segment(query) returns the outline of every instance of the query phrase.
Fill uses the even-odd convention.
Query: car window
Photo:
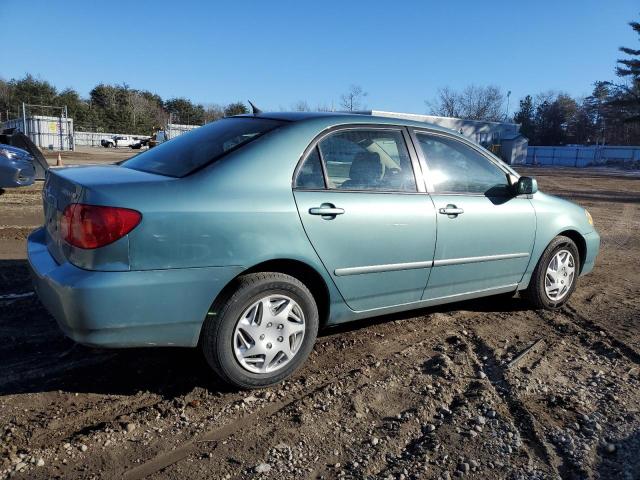
[[[315,147],[309,154],[300,167],[297,172],[295,181],[294,182],[294,187],[300,189],[324,189],[325,185],[324,176],[322,170],[321,162],[317,147]]]
[[[185,176],[197,169],[215,161],[231,150],[239,147],[287,122],[262,118],[242,117],[231,117],[216,121],[192,130],[169,141],[163,142],[157,146],[120,164],[125,167],[162,175],[177,177]]]
[[[326,169],[329,182],[329,188],[335,189],[377,191],[416,191],[416,182],[409,154],[401,131],[395,130],[365,129],[355,129],[335,133],[322,140],[319,144],[320,153]]]
[[[506,173],[479,152],[459,141],[449,138],[427,134],[417,133],[417,138],[427,163],[429,177],[436,193],[465,193],[495,195],[505,195],[509,189]]]

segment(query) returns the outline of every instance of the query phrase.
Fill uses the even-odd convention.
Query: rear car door
[[[309,239],[349,307],[357,311],[368,310],[420,301],[428,277],[435,248],[436,224],[434,207],[425,190],[421,177],[416,178],[419,168],[415,154],[408,149],[408,132],[401,128],[378,128],[364,127],[339,129],[328,133],[310,146],[303,161],[298,168],[294,180],[294,195],[302,222]]]
[[[515,196],[509,184],[508,171],[483,152],[481,148],[453,136],[413,130],[414,137],[425,172],[425,179],[436,209],[438,234],[433,268],[424,296],[425,300],[475,292],[496,290],[505,291],[514,289],[523,276],[529,262],[535,236],[536,224],[535,212],[529,199],[525,196]]]

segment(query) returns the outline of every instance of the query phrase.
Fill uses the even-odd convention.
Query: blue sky
[[[640,18],[638,0],[521,2],[516,0],[485,2],[459,0],[455,2],[407,1],[240,1],[228,2],[200,1],[106,2],[47,0],[2,0],[0,42],[3,46],[0,76],[6,80],[29,73],[52,82],[58,88],[73,87],[84,96],[98,82],[121,83],[159,93],[163,98],[186,97],[202,103],[226,103],[250,98],[263,109],[289,108],[297,100],[305,100],[312,106],[338,104],[340,96],[351,84],[360,84],[368,94],[365,103],[371,109],[426,113],[425,99],[434,98],[438,87],[494,84],[512,92],[511,112],[522,96],[552,89],[580,96],[590,93],[593,81],[613,79],[618,46],[639,47],[637,37],[626,23]]]

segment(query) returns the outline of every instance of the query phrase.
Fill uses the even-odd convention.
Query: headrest
[[[350,168],[350,179],[356,182],[361,182],[374,180],[379,180],[381,177],[383,172],[379,154],[374,152],[359,152],[355,157]]]

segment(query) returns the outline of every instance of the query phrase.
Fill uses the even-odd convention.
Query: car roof
[[[309,121],[319,121],[327,127],[335,125],[348,124],[396,125],[430,129],[454,134],[459,136],[458,132],[432,123],[391,117],[376,116],[363,113],[337,112],[262,112],[258,114],[249,114],[237,115],[240,117],[261,118],[279,120],[297,123]]]

